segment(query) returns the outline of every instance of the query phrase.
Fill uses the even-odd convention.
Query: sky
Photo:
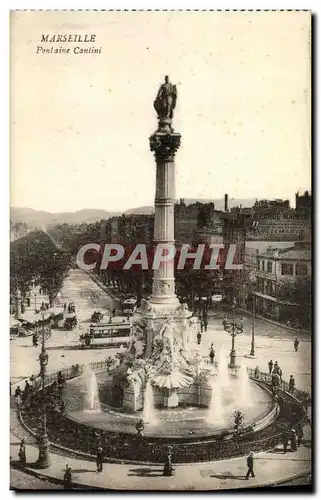
[[[230,197],[287,198],[293,203],[295,192],[311,188],[310,50],[310,14],[306,12],[93,12],[20,11],[11,13],[10,94],[11,122],[11,205],[55,212],[94,208],[116,211],[153,204],[155,189],[155,166],[153,154],[149,150],[149,136],[157,129],[157,118],[152,105],[158,89],[167,73],[178,90],[178,100],[173,123],[174,129],[182,135],[181,147],[176,156],[176,198],[222,198],[226,192]],[[41,43],[41,34],[96,34],[96,43]],[[71,48],[71,54],[36,54],[39,47]],[[101,54],[73,54],[75,46],[101,48]]]

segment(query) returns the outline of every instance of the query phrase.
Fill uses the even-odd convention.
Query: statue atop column
[[[165,82],[160,86],[154,103],[154,107],[157,113],[158,119],[158,130],[149,138],[151,151],[155,152],[156,161],[173,161],[174,156],[180,145],[181,135],[174,132],[172,125],[173,112],[176,106],[177,96],[177,91],[176,86],[169,82],[169,77],[165,75]]]
[[[173,117],[173,112],[176,106],[177,96],[177,92],[176,85],[174,85],[169,82],[169,77],[165,75],[165,83],[162,84],[159,89],[156,98],[154,102],[154,107],[157,113],[159,120],[170,119],[170,121]]]

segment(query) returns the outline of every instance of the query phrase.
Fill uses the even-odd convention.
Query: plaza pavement
[[[66,457],[51,452],[51,465],[45,470],[36,469],[31,465],[38,459],[38,449],[32,445],[26,445],[27,466],[23,469],[33,475],[62,481],[63,471],[67,463],[72,469],[73,483],[77,486],[84,486],[102,489],[153,490],[218,490],[266,486],[284,482],[290,478],[303,475],[311,471],[311,449],[307,446],[301,446],[297,452],[283,454],[282,447],[274,451],[255,454],[254,470],[256,477],[245,480],[246,468],[246,457],[194,464],[174,465],[174,475],[170,477],[162,477],[163,465],[151,464],[104,463],[103,473],[96,473],[96,463],[92,461]],[[17,460],[19,441],[12,432],[10,438],[10,455],[12,460]],[[309,430],[305,429],[305,439]]]
[[[104,473],[96,474],[93,462],[68,458],[68,463],[75,469],[74,480],[98,487],[118,489],[122,485],[130,489],[208,489],[239,488],[267,484],[284,480],[297,474],[307,472],[310,467],[310,449],[302,447],[297,453],[282,455],[278,453],[265,453],[257,455],[257,477],[246,481],[236,476],[244,475],[245,467],[245,458],[195,465],[176,465],[175,478],[165,478],[161,476],[162,466],[106,464]],[[58,370],[77,363],[81,364],[104,359],[117,353],[120,348],[80,350],[78,340],[79,334],[85,331],[93,311],[98,309],[111,311],[115,303],[85,272],[78,270],[72,270],[66,280],[60,294],[66,302],[74,301],[82,329],[68,332],[54,330],[46,345],[49,355],[48,372]],[[235,340],[237,363],[254,368],[258,366],[261,371],[267,371],[267,364],[270,359],[277,360],[283,371],[283,377],[286,381],[292,373],[298,388],[311,392],[311,344],[309,340],[301,340],[298,353],[293,350],[293,334],[288,334],[287,330],[275,325],[260,323],[256,332],[255,345],[256,360],[244,357],[250,352],[251,338],[251,318],[245,317],[244,334],[238,335]],[[12,391],[19,384],[23,387],[23,379],[39,372],[38,358],[41,346],[33,347],[31,337],[15,339],[11,341],[11,373]],[[217,356],[224,354],[228,360],[231,343],[230,335],[222,330],[221,319],[212,318],[208,331],[203,333],[200,349],[201,355],[207,356],[212,341]],[[59,455],[52,454],[54,464],[45,472],[60,479],[67,459]],[[28,444],[28,461],[34,462],[38,449]],[[12,433],[11,457],[17,456],[16,444],[17,439]]]

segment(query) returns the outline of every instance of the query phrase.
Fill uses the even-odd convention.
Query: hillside
[[[120,215],[120,212],[110,212],[98,209],[85,209],[74,212],[70,212],[52,213],[44,211],[40,211],[24,207],[11,207],[10,214],[10,219],[13,224],[18,222],[25,223],[30,227],[35,228],[49,227],[51,225],[67,223],[71,225],[85,223],[90,223],[111,217],[116,215]]]
[[[74,225],[84,223],[92,223],[103,219],[105,220],[111,217],[121,215],[121,212],[113,212],[100,209],[83,209],[78,211],[72,212],[51,213],[45,211],[41,211],[25,207],[11,207],[10,218],[12,224],[21,223],[26,223],[29,228],[41,228],[64,223]],[[224,210],[224,198],[218,199],[196,199],[186,198],[184,201],[186,205],[198,202],[203,203],[213,202],[216,210]],[[241,205],[244,207],[251,207],[255,202],[255,198],[229,198],[229,208]],[[153,206],[142,206],[126,210],[123,214],[151,214],[155,211]]]

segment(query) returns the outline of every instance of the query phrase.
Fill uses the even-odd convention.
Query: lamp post
[[[229,368],[236,368],[236,363],[235,338],[239,333],[243,333],[243,321],[241,317],[240,324],[236,322],[235,314],[236,302],[234,297],[232,308],[233,312],[233,318],[232,322],[228,322],[226,315],[224,318],[222,324],[225,331],[231,334],[232,339],[232,343],[230,355],[230,359]]]
[[[256,297],[254,293],[252,293],[252,335],[250,356],[255,358],[255,343],[254,339],[255,331],[255,324],[256,306]]]
[[[45,389],[45,381],[46,369],[48,362],[48,355],[46,351],[45,344],[47,331],[44,324],[44,313],[42,313],[42,329],[41,333],[42,337],[41,352],[39,356],[40,370],[40,375],[42,383],[42,426],[39,437],[39,442],[38,446],[39,450],[39,454],[38,459],[36,463],[37,467],[42,469],[46,468],[50,465],[49,444],[47,433],[47,419],[46,412]]]
[[[251,348],[250,353],[245,355],[246,358],[254,359],[256,358],[255,353],[255,327],[256,307],[256,296],[254,292],[252,292],[252,329]]]

